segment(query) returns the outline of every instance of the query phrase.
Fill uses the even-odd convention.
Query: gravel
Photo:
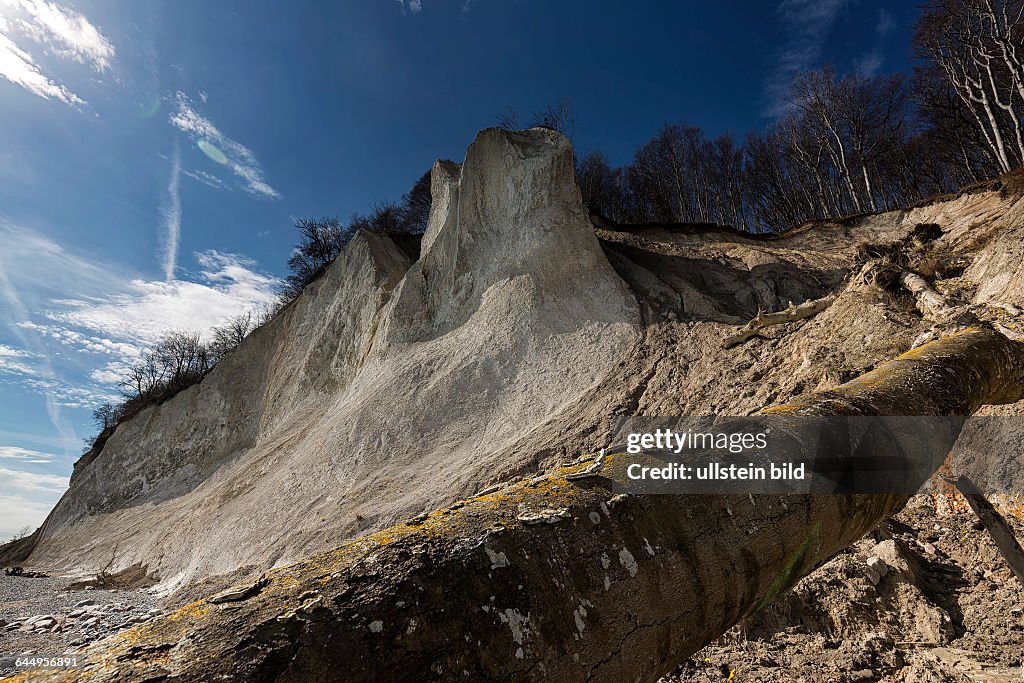
[[[22,656],[52,657],[71,653],[88,643],[144,622],[161,613],[156,597],[140,590],[88,590],[67,591],[68,579],[56,578],[28,578],[0,575],[0,678],[17,672],[10,666],[12,658]]]

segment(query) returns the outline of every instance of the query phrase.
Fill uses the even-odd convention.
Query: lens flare
[[[217,147],[205,139],[200,139],[197,144],[198,148],[208,157],[215,162],[222,165],[226,165],[228,162],[226,155]]]
[[[152,96],[147,96],[146,101],[139,103],[139,107],[141,116],[146,119],[153,118],[159,111],[161,107],[161,98],[157,95],[150,95]]]

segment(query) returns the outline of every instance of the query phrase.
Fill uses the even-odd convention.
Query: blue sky
[[[0,541],[25,525],[37,526],[62,492],[90,427],[89,408],[116,394],[114,379],[145,345],[170,328],[207,329],[233,313],[269,302],[292,245],[294,217],[352,214],[381,199],[397,199],[437,157],[460,159],[476,130],[493,124],[500,113],[514,107],[524,119],[545,104],[566,97],[575,109],[577,149],[600,149],[621,164],[664,123],[686,120],[716,134],[767,126],[784,107],[785,86],[795,73],[830,62],[842,71],[907,71],[914,3],[846,0],[616,2],[529,0],[353,0],[338,3],[265,0],[105,0],[0,0]]]

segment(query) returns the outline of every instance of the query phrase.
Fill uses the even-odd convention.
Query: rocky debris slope
[[[101,590],[67,591],[68,580],[54,578],[34,579],[0,576],[0,660],[23,654],[54,656],[75,652],[83,646],[147,621],[163,613],[155,596],[142,591],[119,591]],[[0,666],[0,676],[16,673],[16,669]]]
[[[798,583],[793,590],[691,658],[663,683],[720,681],[732,674],[735,680],[780,683],[793,681],[909,683],[940,682],[1008,683],[1021,680],[1024,662],[1024,589],[1014,577],[985,532],[962,507],[948,505],[957,499],[933,495],[916,497],[902,513]],[[1012,518],[1018,536],[1024,535],[1024,523]]]

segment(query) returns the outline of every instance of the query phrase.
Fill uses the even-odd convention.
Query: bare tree
[[[529,127],[546,127],[562,133],[571,140],[574,136],[576,123],[571,104],[568,99],[563,98],[554,103],[546,105],[540,109],[533,112],[530,117]],[[518,112],[515,108],[508,108],[496,118],[497,127],[511,131],[522,129]]]
[[[544,127],[556,130],[572,140],[574,136],[576,124],[571,104],[568,99],[562,98],[553,104],[549,104],[534,112],[531,117],[531,127]]]
[[[93,410],[92,417],[95,424],[101,433],[115,426],[118,418],[118,407],[109,402],[106,402]]]
[[[403,195],[401,205],[401,220],[404,231],[413,234],[422,234],[426,228],[432,203],[431,190],[431,172],[427,171],[420,177],[409,191]]]
[[[953,90],[962,101],[1002,172],[1007,172],[1024,162],[1024,140],[1020,116],[1024,108],[1024,66],[1021,61],[1024,45],[1022,41],[1024,5],[1020,0],[934,0],[921,15],[914,38],[915,47],[919,55],[929,58],[941,69]]]
[[[399,680],[655,681],[739,621],[779,597],[804,576],[899,510],[910,497],[908,493],[763,496],[756,500],[739,493],[716,496],[616,495],[602,476],[582,482],[560,469],[472,498],[263,575],[153,621],[127,639],[106,639],[89,646],[82,674],[91,681],[212,680]],[[942,415],[971,415],[985,404],[1010,404],[1024,397],[1024,346],[988,329],[972,328],[893,360],[857,380],[764,412],[779,415]]]
[[[173,389],[189,386],[199,380],[212,366],[211,357],[198,332],[172,331],[163,336],[150,354],[162,368],[167,385]]]
[[[240,345],[243,340],[258,326],[258,316],[251,311],[234,316],[221,325],[211,329],[211,340],[208,347],[211,365],[220,361],[229,353]]]
[[[496,122],[497,127],[509,131],[519,130],[521,127],[517,110],[514,108],[510,107],[498,116]]]
[[[294,299],[301,292],[303,288],[317,277],[325,266],[336,258],[351,237],[353,231],[342,224],[338,217],[301,218],[294,224],[300,235],[299,243],[295,247],[287,265],[291,272],[285,279],[281,295],[286,300]]]

